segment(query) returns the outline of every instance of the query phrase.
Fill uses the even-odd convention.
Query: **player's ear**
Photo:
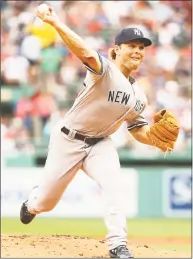
[[[114,51],[116,55],[116,56],[120,56],[120,45],[115,45],[114,47]]]

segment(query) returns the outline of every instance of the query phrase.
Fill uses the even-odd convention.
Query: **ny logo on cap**
[[[141,31],[137,29],[134,29],[134,34],[139,35],[137,36],[141,36]]]

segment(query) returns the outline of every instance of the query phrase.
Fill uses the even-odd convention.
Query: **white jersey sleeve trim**
[[[148,124],[147,122],[141,122],[143,123],[134,124],[126,128],[129,130],[134,129],[132,128],[140,127],[145,125],[149,125]]]
[[[103,73],[103,61],[99,53],[97,51],[99,58],[99,59],[101,63],[101,72],[97,73],[99,72],[97,72],[89,66],[87,65],[89,64],[83,63],[87,69],[93,73],[97,74],[98,75],[102,75]]]

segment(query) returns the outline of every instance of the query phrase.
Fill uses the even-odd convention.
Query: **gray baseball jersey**
[[[73,129],[85,135],[93,137],[105,137],[114,133],[125,120],[127,122],[128,130],[140,126],[148,124],[144,117],[141,114],[145,107],[147,102],[146,96],[145,95],[136,82],[130,82],[115,65],[115,64],[102,56],[99,56],[102,64],[102,72],[99,74],[87,66],[87,73],[84,82],[85,87],[79,94],[74,103],[74,104],[64,118],[64,125],[70,129]]]

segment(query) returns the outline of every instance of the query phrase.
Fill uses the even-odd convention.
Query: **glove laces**
[[[173,151],[174,150],[168,147],[167,148],[167,149],[164,155],[164,159],[165,159],[168,153],[172,153]]]

